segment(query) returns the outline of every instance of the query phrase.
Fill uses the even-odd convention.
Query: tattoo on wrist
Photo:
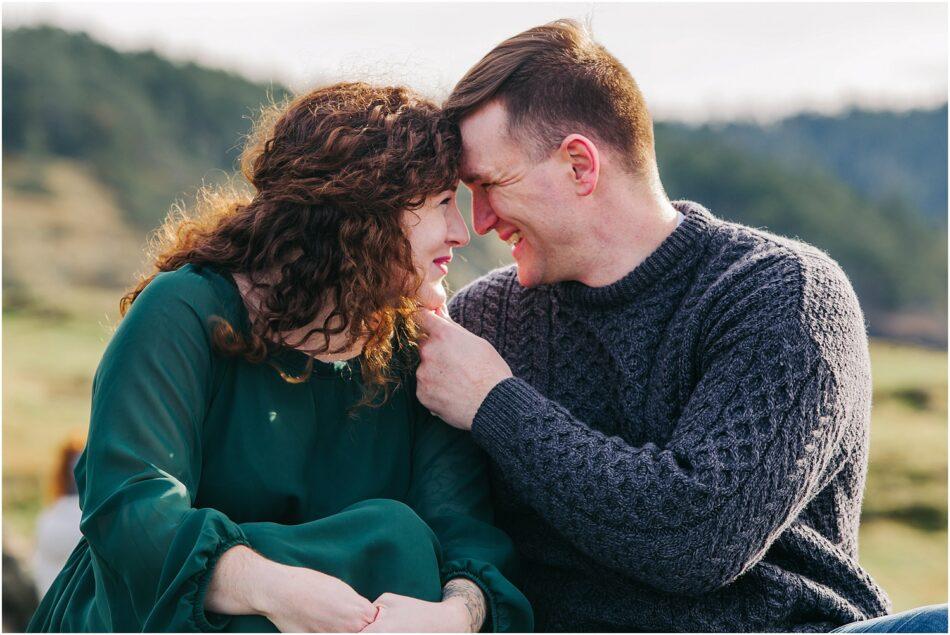
[[[471,632],[479,632],[486,618],[486,599],[480,588],[473,581],[463,578],[456,578],[447,582],[443,588],[443,600],[455,597],[461,598],[468,612],[469,620],[469,627]]]

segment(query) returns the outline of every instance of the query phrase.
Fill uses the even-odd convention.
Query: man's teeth
[[[514,246],[516,244],[521,240],[520,232],[516,231],[510,235],[506,242],[510,245]]]

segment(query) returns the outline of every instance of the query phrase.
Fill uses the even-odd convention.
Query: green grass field
[[[863,564],[890,595],[896,610],[947,600],[947,354],[940,352],[876,342],[872,344],[875,396],[872,433],[872,451],[861,537],[861,558]],[[102,316],[93,320],[55,312],[47,315],[6,310],[3,321],[3,486],[4,529],[17,535],[28,546],[57,444],[69,431],[87,426],[92,375],[111,332],[111,325],[116,316],[114,296],[86,295],[89,304],[98,308],[83,314]]]

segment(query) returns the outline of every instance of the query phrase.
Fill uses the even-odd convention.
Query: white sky
[[[698,120],[738,118],[768,119],[805,109],[833,112],[851,104],[892,108],[935,105],[947,100],[947,4],[925,4],[523,3],[77,3],[3,4],[3,27],[43,22],[86,32],[122,50],[155,49],[169,57],[235,71],[258,80],[278,80],[299,89],[332,79],[355,78],[406,83],[436,97],[444,96],[461,75],[495,44],[522,30],[559,17],[591,18],[595,36],[628,67],[639,83],[656,118]]]

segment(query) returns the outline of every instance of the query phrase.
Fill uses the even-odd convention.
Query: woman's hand
[[[470,632],[467,611],[460,600],[451,599],[440,602],[431,602],[391,593],[385,593],[375,600],[374,605],[378,607],[378,613],[375,620],[364,628],[361,632],[387,632],[391,633],[410,632]]]
[[[245,546],[237,546],[222,554],[215,568],[205,600],[206,610],[229,615],[259,614],[266,617],[282,632],[357,632],[372,623],[377,613],[377,608],[342,580],[307,568],[287,566],[268,560]]]
[[[359,632],[372,623],[376,617],[378,608],[340,579],[313,570],[299,567],[284,567],[278,580],[271,580],[273,585],[262,603],[262,613],[282,632]],[[263,588],[267,588],[268,582],[261,581]]]

